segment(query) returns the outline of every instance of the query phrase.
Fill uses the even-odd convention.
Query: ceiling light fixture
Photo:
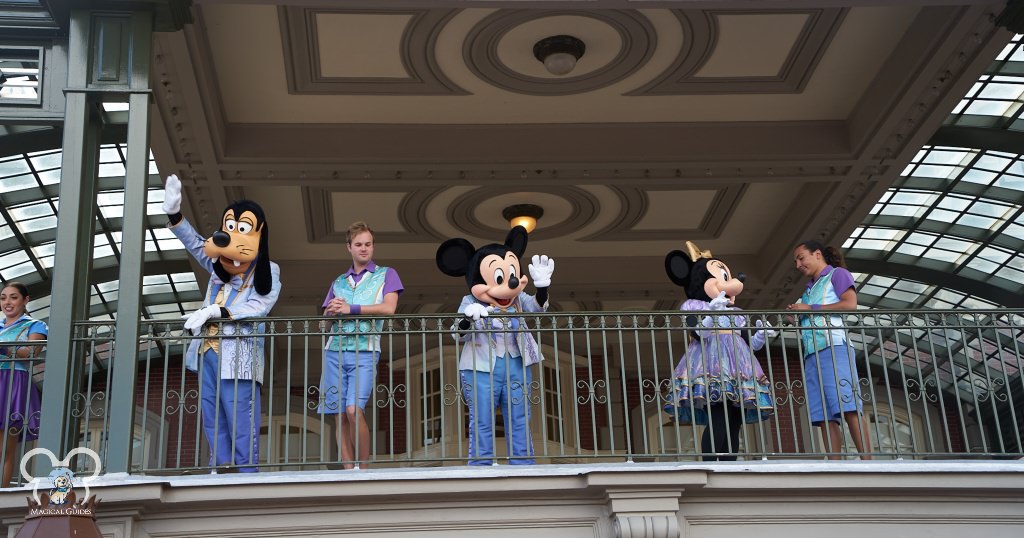
[[[554,75],[566,75],[574,69],[578,61],[585,53],[585,44],[578,38],[567,35],[557,35],[542,39],[535,44],[533,50],[534,56],[543,63],[547,71]]]
[[[529,204],[517,204],[504,208],[501,215],[510,222],[510,227],[523,226],[529,234],[536,228],[537,220],[543,216],[543,209],[537,205]]]

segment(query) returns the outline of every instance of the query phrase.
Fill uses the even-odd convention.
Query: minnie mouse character
[[[514,314],[524,312],[542,312],[548,309],[548,291],[555,262],[546,256],[534,255],[528,269],[537,291],[536,297],[524,292],[528,279],[521,271],[520,258],[525,251],[528,238],[526,229],[518,225],[509,232],[503,244],[488,244],[476,250],[465,238],[448,239],[437,249],[436,262],[442,272],[450,276],[464,276],[471,293],[464,297],[458,312],[466,316],[453,327],[455,339],[462,343],[459,365],[463,397],[469,409],[469,465],[494,465],[494,409],[501,407],[510,464],[534,464],[534,454],[529,423],[529,401],[532,378],[530,366],[543,360],[538,344],[521,316],[486,319],[490,313]]]
[[[670,401],[663,408],[681,424],[709,425],[702,435],[701,448],[705,461],[735,461],[737,456],[718,456],[722,452],[737,452],[739,448],[739,432],[741,425],[767,419],[774,411],[769,382],[752,351],[763,347],[767,338],[775,333],[759,319],[749,347],[742,337],[740,328],[748,325],[747,317],[742,315],[708,315],[700,318],[695,341],[691,343],[675,369]],[[679,308],[683,311],[709,311],[721,312],[738,309],[732,306],[743,289],[743,275],[734,275],[725,263],[687,240],[687,253],[678,250],[668,253],[665,262],[667,274],[674,283],[683,287],[688,298]],[[698,326],[697,316],[687,316],[687,324],[692,327]]]
[[[256,336],[264,331],[264,324],[226,322],[219,324],[207,322],[219,318],[234,321],[246,318],[267,316],[277,300],[281,289],[279,266],[269,260],[269,231],[263,209],[254,202],[246,200],[232,202],[223,212],[220,229],[207,238],[201,237],[181,214],[181,181],[174,175],[167,177],[162,208],[168,216],[170,229],[202,267],[211,273],[203,307],[185,316],[184,328],[201,337],[192,339],[185,354],[186,369],[200,373],[202,425],[211,453],[211,465],[241,465],[239,472],[256,472],[259,444],[261,388],[264,366],[264,338]]]

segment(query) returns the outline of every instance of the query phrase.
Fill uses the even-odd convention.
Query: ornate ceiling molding
[[[289,90],[291,94],[352,94],[431,95],[464,95],[469,94],[449,79],[439,67],[435,54],[436,39],[447,23],[460,10],[422,10],[384,11],[313,7],[280,6],[278,9]],[[408,73],[409,77],[348,77],[326,76],[321,73],[321,63],[317,32],[317,16],[322,14],[371,14],[412,17],[403,32],[400,45],[402,63]]]
[[[797,93],[802,91],[841,24],[847,9],[826,9],[806,10],[794,9],[790,10],[699,11],[693,10],[673,11],[683,29],[684,42],[677,57],[668,70],[650,82],[627,94],[632,96],[731,93]],[[778,74],[770,76],[699,77],[695,76],[713,55],[719,40],[719,21],[723,16],[770,14],[806,14],[808,18]]]
[[[547,194],[561,198],[568,202],[571,208],[569,216],[563,221],[550,225],[546,224],[531,232],[531,239],[536,240],[558,238],[582,229],[594,218],[600,208],[599,201],[593,194],[575,186],[542,186],[531,190],[534,192]],[[474,209],[487,200],[523,190],[522,185],[510,187],[480,187],[458,197],[449,205],[449,223],[467,235],[481,237],[504,237],[509,228],[496,228],[482,222],[474,216]]]
[[[620,213],[611,224],[593,234],[583,237],[579,241],[644,241],[648,240],[711,239],[718,238],[741,200],[746,189],[747,184],[736,184],[723,187],[693,186],[677,186],[658,188],[617,187],[609,186],[620,198]],[[649,207],[649,192],[689,190],[717,189],[717,192],[698,228],[686,229],[682,228],[634,230],[634,226],[644,217]]]
[[[406,188],[375,184],[370,186],[360,187],[352,186],[328,188],[310,187],[302,187],[302,194],[304,214],[308,238],[311,243],[346,243],[346,231],[334,229],[335,219],[332,202],[332,195],[336,192],[370,192],[374,193],[395,192],[407,192]],[[431,199],[444,189],[437,189],[418,189],[407,194],[396,209],[401,224],[408,231],[400,232],[374,231],[374,235],[377,240],[388,243],[437,243],[445,237],[428,224],[425,209]]]
[[[611,85],[626,78],[646,64],[654,52],[657,40],[656,31],[650,21],[637,10],[500,10],[483,19],[468,33],[463,50],[464,59],[470,70],[483,80],[501,89],[518,93],[533,95],[565,95],[588,92]],[[613,28],[621,37],[622,48],[616,56],[604,66],[579,75],[554,78],[543,78],[521,73],[504,64],[498,56],[498,45],[506,33],[531,21],[554,16],[571,16],[595,19]]]

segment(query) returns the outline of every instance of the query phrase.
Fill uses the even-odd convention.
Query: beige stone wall
[[[778,538],[915,537],[1020,537],[1024,522],[1024,466],[1017,462],[996,463],[944,462],[845,462],[837,464],[810,462],[741,462],[726,464],[632,464],[423,469],[389,469],[320,473],[275,473],[177,477],[100,477],[91,490],[100,498],[99,521],[105,536],[127,538],[439,536],[452,537],[595,537]],[[14,536],[24,514],[27,489],[0,491],[0,511],[8,536]]]

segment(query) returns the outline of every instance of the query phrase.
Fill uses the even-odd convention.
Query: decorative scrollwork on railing
[[[194,402],[198,400],[198,390],[191,389],[182,394],[175,390],[171,390],[167,392],[167,403],[173,399],[177,399],[177,404],[171,405],[167,405],[165,409],[168,415],[172,415],[176,414],[180,411],[184,411],[184,414],[196,414],[199,406],[194,403],[190,404],[186,403],[190,400]]]
[[[443,385],[442,392],[442,404],[445,406],[452,406],[463,399],[463,393],[469,387],[464,384],[454,384],[448,383]],[[450,398],[447,396],[449,395],[453,396]]]
[[[76,406],[71,412],[72,417],[76,418],[89,417],[100,417],[104,415],[105,410],[103,406],[94,407],[95,402],[105,400],[106,396],[104,392],[101,391],[93,393],[89,396],[79,392],[72,394],[72,402],[81,402],[82,405]]]
[[[863,402],[872,402],[871,385],[870,380],[866,378],[860,378],[857,383],[855,395]]]
[[[991,389],[994,396],[997,401],[1002,402],[1006,402],[1008,398],[1008,394],[1000,390],[1005,384],[1004,380],[1000,378],[994,378],[991,383],[992,387]]]
[[[936,402],[938,398],[937,394],[927,389],[936,387],[936,382],[934,378],[928,376],[923,383],[914,378],[907,378],[906,385],[909,400],[914,401],[920,401],[925,400],[931,402]]]
[[[321,392],[319,386],[315,385],[307,386],[306,392],[309,396],[306,406],[311,410],[317,410],[322,409],[326,412],[331,411],[337,412],[339,408],[338,397],[338,388],[335,386],[329,387],[327,391]],[[334,395],[333,401],[328,401],[328,395]]]
[[[598,393],[597,390],[605,388],[605,382],[601,378],[592,382],[588,382],[585,380],[581,380],[577,382],[577,387],[586,390],[586,394],[577,397],[577,402],[580,404],[586,404],[591,402],[599,404],[603,404],[607,402],[607,396]]]
[[[781,381],[777,381],[774,386],[775,390],[775,401],[778,406],[786,405],[790,403],[801,405],[805,404],[806,400],[803,392],[804,384],[802,380],[795,380],[788,383]]]
[[[837,384],[839,388],[837,392],[841,403],[850,403],[857,399],[862,399],[862,393],[859,382],[854,382],[848,379],[840,379]],[[849,391],[843,389],[848,387]]]
[[[398,393],[406,394],[407,389],[405,384],[397,384],[392,387],[387,385],[379,384],[375,390],[379,393],[384,393],[387,398],[378,398],[376,402],[376,406],[381,409],[391,406],[399,408],[406,408],[406,399],[399,400],[395,397],[397,392]]]
[[[644,403],[649,403],[658,400],[666,403],[671,401],[670,392],[672,385],[671,379],[663,379],[657,382],[650,379],[644,379],[641,384],[642,392],[642,399]]]
[[[1007,401],[1008,395],[999,391],[1005,384],[1003,380],[999,378],[994,378],[989,384],[988,388],[986,389],[980,386],[974,385],[974,389],[977,393],[977,399],[979,403],[987,402],[991,398],[1001,402]]]
[[[525,400],[534,405],[540,404],[540,383],[537,381],[533,381],[529,384],[525,384],[515,381],[510,384],[511,403],[516,404],[522,403]]]
[[[16,411],[10,413],[5,424],[7,434],[16,438],[20,437],[23,432],[27,431],[32,434],[38,436],[39,430],[39,419],[41,415],[41,411],[36,411],[29,415],[31,418],[26,421],[23,413]]]

